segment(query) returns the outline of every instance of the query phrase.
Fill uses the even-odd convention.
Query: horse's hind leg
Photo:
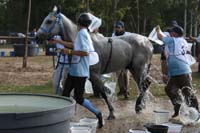
[[[125,100],[126,99],[129,98],[128,86],[129,84],[129,74],[128,70],[125,69],[121,70],[117,72],[116,73],[116,74],[118,78],[117,82],[118,80],[119,89],[119,93],[118,91],[117,95],[124,95]]]
[[[96,75],[98,74],[91,73],[90,78],[90,80],[92,83],[98,90],[102,96],[102,97],[105,101],[108,107],[109,111],[109,115],[107,119],[110,120],[115,119],[114,113],[114,109],[110,101],[109,101],[107,96],[106,93],[108,89],[108,88],[104,86],[103,82],[101,81],[100,76]]]
[[[139,68],[134,67],[134,70],[130,69],[130,71],[132,74],[137,84],[139,91],[139,95],[136,101],[135,109],[136,113],[140,113],[145,106],[145,100],[144,98],[146,94],[146,92],[149,87],[151,83],[151,82],[148,77],[147,75],[148,73],[148,69],[150,69],[146,66],[147,67],[142,68],[144,67],[137,67]]]
[[[139,96],[136,101],[136,104],[135,109],[136,113],[140,113],[141,112],[144,107],[145,109],[145,99],[144,98],[146,94],[146,92],[148,89],[151,83],[151,81],[147,78],[149,77],[143,77],[140,81],[139,85],[138,89],[139,87],[140,92]]]

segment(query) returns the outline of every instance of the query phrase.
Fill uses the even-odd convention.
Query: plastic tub
[[[71,127],[70,128],[70,133],[92,133],[92,127],[85,125],[75,125]]]
[[[169,111],[161,110],[154,110],[155,122],[156,124],[160,124],[165,123],[169,121],[169,113],[170,115]]]
[[[161,124],[169,127],[168,129],[168,133],[181,133],[182,128],[183,126],[179,124],[169,123],[163,123],[165,124]]]
[[[13,57],[15,55],[14,52],[15,51],[10,51],[10,57]]]
[[[1,51],[0,53],[2,58],[3,57],[5,56],[5,51]]]
[[[162,125],[161,125],[147,124],[143,126],[146,127],[149,132],[154,133],[168,133],[168,126]]]
[[[13,46],[14,48],[15,56],[23,57],[25,54],[25,45],[23,44],[14,44]],[[39,46],[36,44],[28,44],[28,56],[35,56],[39,54]]]
[[[50,95],[32,94],[12,94],[8,93],[10,94],[0,94],[0,133],[67,133],[69,132],[70,120],[73,116],[75,112],[75,101],[72,99],[64,97]]]
[[[135,129],[134,129],[129,129],[128,133],[151,133],[145,130]]]
[[[80,121],[80,125],[85,125],[93,127],[92,128],[92,133],[96,133],[96,129],[98,122],[99,121],[95,118],[84,118],[80,119],[79,123]]]

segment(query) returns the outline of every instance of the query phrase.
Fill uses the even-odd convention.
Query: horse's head
[[[57,34],[63,35],[63,25],[62,23],[60,10],[55,6],[53,10],[53,12],[51,12],[46,16],[41,25],[38,31],[37,30],[36,39],[39,40],[46,40],[50,39],[55,35],[59,35]]]

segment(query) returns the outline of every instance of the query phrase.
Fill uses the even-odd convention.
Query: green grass
[[[53,90],[54,92],[52,85],[52,81],[50,80],[49,82],[43,85],[39,85],[23,86],[9,85],[0,85],[0,93],[6,92],[23,93],[31,93],[48,94],[53,94]],[[154,96],[165,97],[166,95],[164,91],[164,86],[162,85],[152,84],[150,88],[150,91]],[[200,86],[200,81],[199,83],[200,77],[200,73],[193,73],[193,86],[196,90],[197,89],[198,94],[200,94],[199,90]],[[134,99],[136,98],[138,93],[136,87],[135,83],[132,80],[130,83],[130,87],[131,89],[129,90],[130,94],[130,99]],[[121,96],[117,98],[120,99],[124,99],[123,96]],[[119,88],[117,86],[116,92],[118,92]]]
[[[16,93],[31,93],[46,94],[53,94],[52,82],[50,80],[49,82],[43,85],[36,85],[26,86],[22,86],[6,85],[0,85],[0,93],[8,92],[11,93],[11,92]]]

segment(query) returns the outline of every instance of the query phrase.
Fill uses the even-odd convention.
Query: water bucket
[[[10,51],[10,57],[13,57],[14,55],[14,51]]]
[[[99,121],[95,118],[84,118],[80,119],[79,123],[80,121],[80,125],[85,125],[93,127],[92,128],[92,133],[96,133],[96,129],[98,122]]]
[[[50,95],[34,94],[13,94],[7,93],[9,94],[0,94],[0,133],[69,133],[70,127],[70,120],[73,116],[75,112],[75,101],[72,99],[64,97]]]
[[[169,123],[163,123],[165,124],[161,124],[169,127],[168,129],[168,133],[181,133],[182,128],[183,126],[179,124]]]
[[[165,123],[169,121],[169,111],[161,110],[154,110],[155,122],[156,124],[160,124]]]
[[[70,127],[75,126],[79,126],[81,124],[78,122],[70,122]]]
[[[2,58],[3,57],[5,56],[5,51],[1,51],[0,53]]]
[[[147,124],[143,126],[146,127],[149,132],[154,133],[168,133],[168,126],[161,125]]]
[[[92,133],[92,127],[85,125],[75,125],[71,127],[70,128],[70,133]]]
[[[135,129],[134,129],[129,129],[128,133],[151,133],[145,130]]]
[[[23,57],[25,54],[25,44],[14,44],[13,46],[14,48],[15,56]],[[28,52],[27,50],[28,54],[27,52],[28,56],[35,56],[39,54],[39,45],[28,44]]]

